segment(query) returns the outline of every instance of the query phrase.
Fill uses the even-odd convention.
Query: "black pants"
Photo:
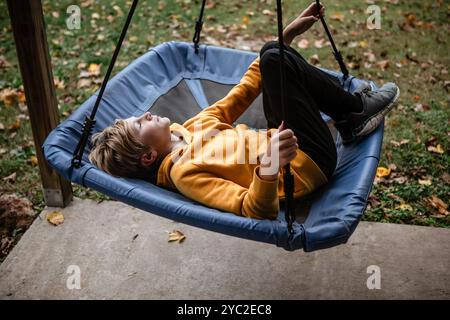
[[[361,105],[360,98],[343,90],[339,82],[336,78],[309,64],[296,50],[289,46],[285,46],[285,62],[287,94],[287,118],[284,122],[296,135],[300,149],[310,156],[322,170],[329,180],[333,174],[337,163],[337,154],[335,144],[331,133],[327,125],[320,115],[320,110],[336,121],[340,119],[343,114],[360,109]],[[263,46],[260,52],[260,67],[262,82],[263,103],[264,111],[268,124],[268,128],[278,128],[282,120],[280,79],[279,46],[277,41],[270,41]]]

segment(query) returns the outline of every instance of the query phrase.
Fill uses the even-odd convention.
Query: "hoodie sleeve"
[[[251,104],[261,92],[261,78],[259,66],[260,59],[258,56],[252,63],[242,78],[239,84],[233,87],[227,95],[202,111],[194,117],[185,122],[183,126],[187,127],[197,120],[207,118],[214,118],[223,123],[226,123],[232,125],[239,117]]]
[[[267,181],[260,178],[259,173],[259,166],[255,167],[253,179],[248,189],[229,180],[223,179],[201,169],[192,163],[186,166],[182,165],[171,173],[176,188],[184,195],[189,198],[199,202],[204,205],[245,217],[260,219],[276,219],[279,211],[278,184],[278,179],[271,181]]]

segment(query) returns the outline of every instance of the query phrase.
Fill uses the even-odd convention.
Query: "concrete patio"
[[[361,222],[348,243],[331,249],[308,253],[302,251],[288,252],[274,246],[227,236],[180,224],[113,201],[99,203],[89,200],[76,199],[63,211],[65,222],[58,226],[51,225],[44,216],[55,208],[48,208],[41,213],[0,267],[0,299],[450,299],[450,229]],[[367,268],[372,265],[379,266],[381,274],[381,288],[369,290],[366,283],[371,274],[367,273]],[[178,229],[187,236],[183,243],[169,243],[167,231]],[[68,289],[67,280],[74,275],[70,265],[80,271],[80,289]]]

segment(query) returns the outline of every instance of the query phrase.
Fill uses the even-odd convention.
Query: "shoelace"
[[[366,87],[362,89],[361,94],[362,95],[363,93],[367,95],[368,97],[372,97],[373,96],[373,92],[370,87]]]

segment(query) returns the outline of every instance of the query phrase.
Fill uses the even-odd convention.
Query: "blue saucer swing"
[[[307,252],[331,247],[346,242],[355,229],[365,209],[379,161],[384,128],[384,123],[361,141],[344,146],[338,133],[335,140],[338,156],[337,168],[330,182],[310,195],[311,206],[304,222],[292,221],[291,233],[285,218],[285,207],[283,203],[277,220],[260,220],[236,216],[235,214],[207,207],[185,197],[180,193],[164,189],[143,180],[113,177],[94,166],[88,161],[89,147],[80,149],[79,163],[74,165],[74,148],[91,130],[85,123],[96,103],[103,102],[92,123],[92,131],[97,132],[113,123],[115,119],[139,115],[149,110],[159,115],[169,117],[172,122],[182,123],[206,107],[225,96],[230,89],[238,83],[258,54],[251,52],[195,43],[170,41],[156,46],[134,61],[108,82],[108,72],[104,82],[105,86],[87,100],[69,117],[50,133],[43,145],[44,154],[49,164],[68,180],[93,189],[137,208],[180,222],[232,236],[274,244],[287,250],[302,249]],[[262,109],[261,94],[235,123],[244,123],[253,128],[265,128],[266,122]],[[321,69],[339,79],[344,89],[352,93],[363,81],[347,74]],[[324,121],[332,121],[329,117],[322,114]],[[117,48],[112,60],[112,66],[118,52]],[[131,19],[134,7],[127,18]],[[372,88],[377,89],[376,85],[371,81]],[[124,35],[123,30],[118,48]]]

